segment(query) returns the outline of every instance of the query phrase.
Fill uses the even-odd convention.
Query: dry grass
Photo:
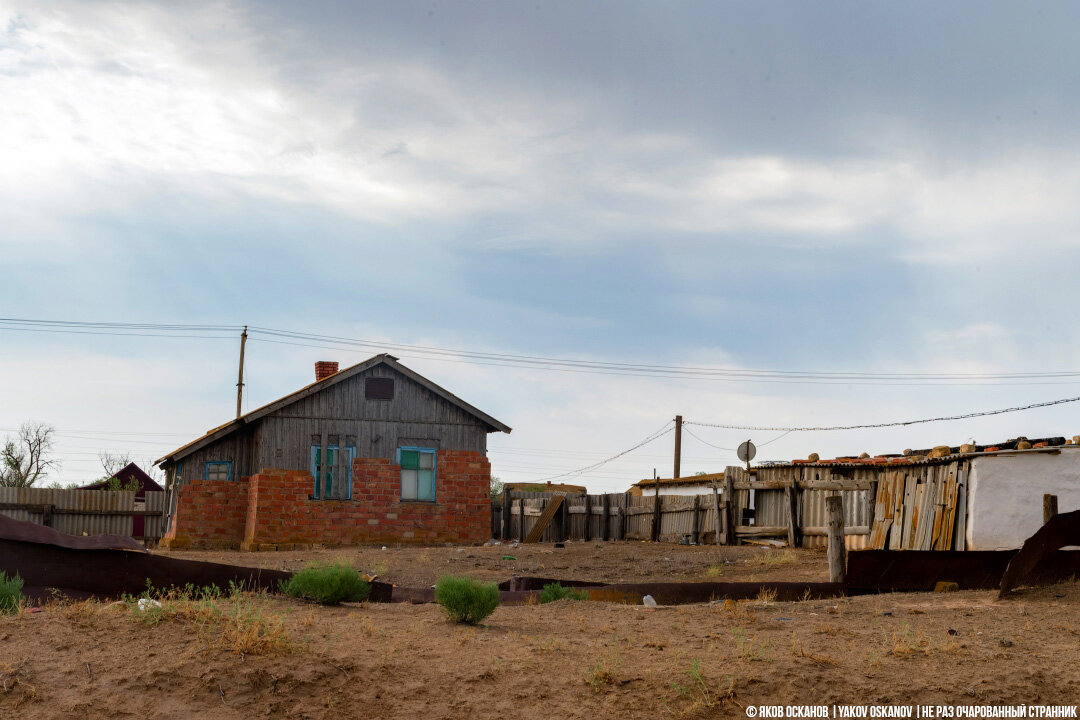
[[[235,587],[228,598],[222,598],[220,592],[213,588],[186,588],[157,593],[157,598],[148,597],[154,593],[148,591],[143,598],[125,597],[123,604],[129,611],[133,620],[145,625],[152,626],[164,621],[181,623],[194,629],[197,636],[207,644],[227,649],[241,656],[281,654],[296,651],[298,647],[287,627],[283,616],[267,610],[269,602],[267,596],[241,592]],[[78,614],[89,614],[85,609],[72,610]],[[314,618],[307,618],[306,622],[309,626]]]
[[[672,683],[673,688],[681,698],[688,702],[682,709],[680,714],[687,715],[712,714],[728,702],[734,702],[735,692],[735,683],[734,676],[730,675],[725,676],[719,681],[714,683],[708,679],[697,658],[692,658],[690,667],[685,673],[688,679],[688,684]]]
[[[0,664],[0,696],[15,696],[14,710],[18,710],[19,706],[25,702],[31,702],[36,698],[37,692],[35,687],[27,681],[27,666],[29,662],[29,658],[24,658],[14,665],[7,663]]]
[[[740,658],[748,661],[772,662],[772,652],[771,641],[767,640],[756,642],[746,634],[745,629],[741,627],[735,627],[732,632],[734,637],[738,654]]]
[[[928,656],[941,653],[955,653],[960,651],[960,647],[954,639],[950,638],[942,642],[936,642],[928,639],[921,630],[914,630],[905,622],[901,631],[893,634],[891,646],[886,654],[901,658],[916,656]]]
[[[775,602],[779,592],[774,588],[770,588],[762,586],[758,593],[757,600],[759,602],[767,605]]]
[[[803,647],[796,634],[792,632],[792,646],[791,650],[793,657],[800,658],[806,658],[818,664],[833,667],[838,666],[839,662],[834,659],[824,655],[820,655],[809,652]]]
[[[773,567],[780,567],[798,564],[798,555],[794,550],[790,549],[780,551],[767,551],[752,558],[746,561],[749,566]]]
[[[745,624],[753,624],[756,620],[756,616],[754,610],[750,605],[748,601],[736,601],[729,599],[724,601],[723,606],[723,612],[728,615],[733,620]]]

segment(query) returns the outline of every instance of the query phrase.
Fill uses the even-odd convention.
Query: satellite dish
[[[739,460],[749,463],[756,455],[756,448],[752,442],[748,440],[742,443],[738,446],[737,453]]]

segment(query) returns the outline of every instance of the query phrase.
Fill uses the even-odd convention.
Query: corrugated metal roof
[[[786,462],[763,463],[758,467],[769,468],[802,466],[831,468],[854,467],[872,467],[902,465],[929,465],[944,464],[965,458],[996,456],[1006,456],[1027,453],[1058,453],[1064,450],[1069,451],[1080,450],[1080,445],[1063,444],[1061,445],[1046,445],[1024,449],[1002,449],[996,446],[990,446],[982,451],[965,453],[955,452],[934,457],[916,454],[908,455],[891,455],[862,458],[845,457],[814,461],[798,459]]]

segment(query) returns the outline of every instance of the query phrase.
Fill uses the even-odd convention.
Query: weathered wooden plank
[[[844,540],[844,527],[843,500],[842,496],[837,495],[826,498],[826,508],[828,520],[828,558],[831,582],[842,583],[846,581],[846,546]]]
[[[752,526],[740,525],[735,528],[735,532],[738,537],[775,536],[787,536],[788,528],[786,525],[782,526]]]
[[[531,529],[524,540],[527,543],[531,543],[538,542],[547,529],[556,513],[561,507],[565,496],[561,495],[556,495],[546,502],[546,506],[536,523]]]
[[[813,537],[817,537],[828,536],[828,526],[805,526],[801,528],[801,532],[804,536]],[[846,526],[843,534],[853,536],[870,535],[870,530],[869,526]]]

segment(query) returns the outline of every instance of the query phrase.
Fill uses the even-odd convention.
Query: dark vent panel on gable
[[[365,395],[366,399],[391,400],[394,398],[394,378],[369,377],[365,379]]]

